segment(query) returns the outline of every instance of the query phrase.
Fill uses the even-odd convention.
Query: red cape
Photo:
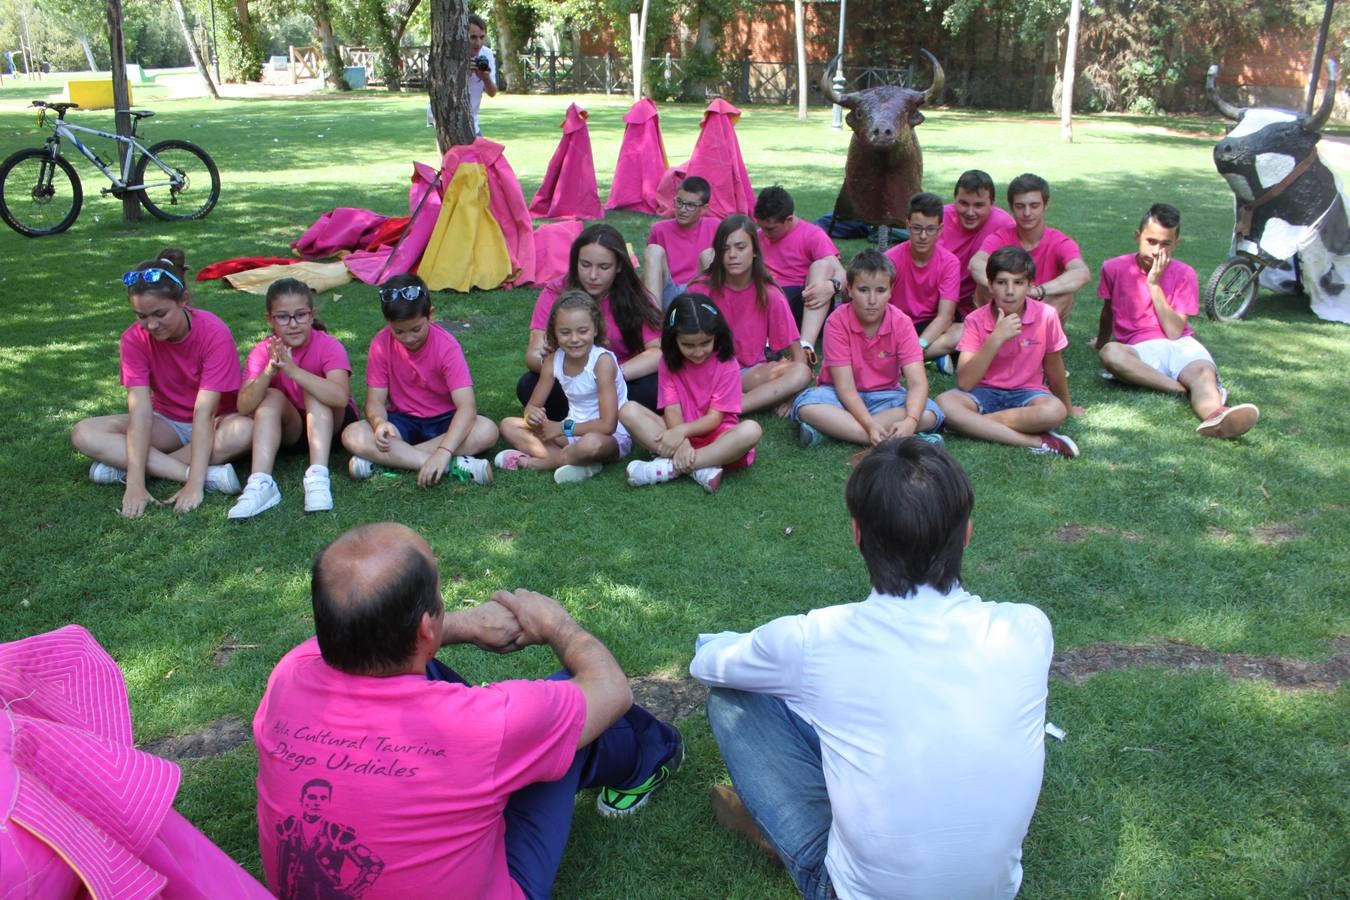
[[[654,215],[658,213],[658,188],[668,163],[660,128],[658,111],[652,100],[645,97],[633,105],[624,118],[626,125],[623,141],[614,173],[606,209],[626,209]]]
[[[604,217],[600,204],[590,141],[585,119],[588,114],[574,103],[569,106],[562,126],[563,136],[550,162],[542,183],[529,208],[530,214],[537,218],[559,218],[570,217],[596,219]]]

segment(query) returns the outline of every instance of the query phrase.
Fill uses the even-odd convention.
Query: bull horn
[[[943,68],[936,58],[926,49],[921,48],[920,52],[928,59],[933,69],[933,79],[931,84],[924,95],[924,103],[931,103],[938,99],[942,94],[945,84],[945,76]]]
[[[819,89],[824,97],[832,104],[851,109],[856,105],[856,97],[852,92],[840,95],[835,92],[832,82],[832,74],[837,68],[842,55],[836,54],[827,65],[823,71],[818,82]]]
[[[1246,111],[1246,107],[1239,107],[1229,103],[1222,98],[1218,91],[1216,83],[1219,70],[1219,65],[1215,64],[1208,69],[1205,84],[1205,88],[1209,98],[1223,116],[1236,121]]]
[[[1335,59],[1328,58],[1326,62],[1328,80],[1321,106],[1313,118],[1305,120],[1303,128],[1312,132],[1319,132],[1329,119],[1334,107],[1338,75],[1338,65]]]

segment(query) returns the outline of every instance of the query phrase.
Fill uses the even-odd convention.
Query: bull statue
[[[1347,219],[1347,204],[1339,179],[1318,157],[1316,145],[1334,107],[1337,81],[1337,61],[1327,60],[1328,82],[1320,108],[1311,116],[1290,110],[1266,107],[1239,107],[1224,100],[1217,90],[1218,65],[1210,66],[1206,80],[1206,93],[1220,112],[1235,123],[1213,149],[1215,166],[1235,194],[1234,254],[1271,267],[1262,273],[1262,284],[1278,291],[1295,292],[1299,281],[1292,275],[1295,257],[1314,312],[1323,318],[1350,323],[1350,223]]]
[[[936,58],[926,50],[920,50],[933,67],[933,79],[926,92],[887,85],[837,95],[831,83],[831,76],[840,58],[836,55],[827,66],[819,81],[820,90],[829,101],[848,110],[846,120],[853,133],[846,161],[844,181],[837,198],[834,212],[836,221],[847,219],[861,220],[870,225],[905,225],[909,198],[922,190],[922,153],[913,129],[925,119],[918,107],[940,96],[944,83],[944,72]]]

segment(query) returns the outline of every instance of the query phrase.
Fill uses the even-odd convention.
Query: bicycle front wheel
[[[1259,287],[1259,270],[1249,259],[1242,257],[1231,257],[1216,268],[1203,290],[1202,297],[1207,316],[1212,320],[1224,322],[1237,321],[1246,315],[1256,297]]]
[[[82,204],[82,187],[75,170],[65,158],[46,149],[32,148],[14,153],[0,165],[0,216],[9,227],[26,236],[35,237],[57,234],[68,229],[78,217]]]
[[[138,162],[135,177],[142,205],[154,216],[163,220],[186,220],[203,218],[213,209],[220,195],[220,178],[217,167],[209,155],[199,147],[187,141],[169,140],[152,145]]]

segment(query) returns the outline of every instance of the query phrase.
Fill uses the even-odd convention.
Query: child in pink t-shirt
[[[234,412],[241,378],[237,351],[230,329],[214,314],[189,306],[185,254],[178,248],[166,248],[154,259],[139,264],[122,277],[137,321],[120,337],[121,380],[127,391],[127,414],[88,418],[76,423],[71,440],[77,450],[94,459],[88,475],[96,484],[125,484],[121,512],[126,518],[140,517],[148,505],[159,503],[146,488],[147,475],[184,484],[166,502],[180,513],[200,506],[205,490],[233,494],[241,491],[237,475],[227,461],[249,450],[253,421]]]
[[[266,319],[273,333],[256,344],[246,358],[244,380],[238,399],[239,412],[254,418],[252,472],[238,501],[227,514],[230,519],[250,518],[279,504],[282,495],[271,473],[280,447],[306,446],[310,464],[303,476],[305,512],[325,511],[333,508],[328,464],[333,438],[358,418],[350,397],[350,363],[344,346],[315,318],[312,289],[300,279],[284,278],[269,285],[265,300]]]
[[[957,307],[957,320],[963,320],[976,306],[976,282],[969,269],[970,261],[988,236],[994,232],[1015,224],[1011,216],[996,205],[996,193],[992,177],[984,170],[972,169],[962,173],[954,187],[953,202],[944,207],[944,226],[939,238],[939,245],[952,253],[959,261],[962,278],[960,286]],[[978,305],[988,301],[986,291]]]
[[[910,239],[886,251],[886,256],[894,264],[896,275],[890,302],[904,312],[913,322],[925,360],[936,360],[939,371],[948,375],[954,374],[954,365],[948,356],[961,338],[962,327],[956,320],[956,307],[960,282],[960,268],[957,258],[939,244],[939,237],[945,227],[942,201],[936,194],[924,192],[913,196],[909,202],[907,222]]]
[[[790,410],[790,400],[810,382],[811,371],[786,299],[767,272],[754,222],[744,215],[733,215],[724,220],[718,228],[713,243],[714,257],[707,278],[695,283],[694,290],[710,297],[725,319],[732,336],[736,360],[741,368],[742,410],[747,412],[776,407],[777,415],[786,416]]]
[[[620,409],[620,419],[636,441],[656,457],[650,461],[632,461],[626,469],[630,485],[643,486],[668,481],[686,473],[711,494],[719,488],[723,472],[752,465],[755,446],[763,433],[757,422],[739,420],[742,409],[741,379],[727,320],[708,296],[692,292],[678,296],[664,315],[662,354],[658,375],[661,417],[631,400]]]
[[[815,342],[846,277],[837,249],[825,231],[813,223],[795,217],[795,204],[790,194],[778,184],[761,190],[756,199],[753,216],[762,231],[764,261],[771,277],[779,284],[788,300],[795,321],[799,327],[809,363],[815,365]]]
[[[817,386],[801,392],[794,401],[793,419],[799,422],[799,440],[803,447],[815,446],[827,437],[873,446],[889,439],[919,434],[925,439],[940,444],[937,432],[944,418],[940,408],[930,400],[922,353],[912,320],[891,301],[896,272],[887,255],[868,248],[855,256],[847,270],[850,302],[832,313],[824,328],[824,359]]]
[[[698,277],[711,261],[713,236],[720,220],[707,213],[711,195],[711,187],[706,179],[696,175],[687,177],[681,182],[674,199],[674,217],[654,223],[649,233],[643,263],[643,278],[650,294],[661,298],[663,310]]]
[[[957,388],[943,393],[937,400],[951,428],[970,437],[1028,448],[1037,453],[1055,453],[1071,459],[1080,455],[1077,445],[1068,437],[1053,431],[1069,414],[1081,416],[1082,408],[1072,405],[1061,351],[1068,343],[1058,317],[1047,305],[1027,297],[1035,276],[1035,265],[1030,254],[1018,246],[996,249],[987,262],[986,275],[991,291],[991,302],[975,310],[965,321],[965,329],[958,348]]]
[[[447,471],[460,480],[489,485],[492,480],[491,463],[475,455],[489,449],[499,437],[496,424],[477,413],[473,384],[462,349],[451,333],[433,321],[434,311],[426,284],[416,275],[395,275],[378,289],[382,313],[388,324],[371,341],[367,362],[365,420],[353,423],[342,432],[342,443],[352,455],[348,473],[357,480],[371,477],[374,465],[418,471],[418,486],[427,487],[439,482]]]

